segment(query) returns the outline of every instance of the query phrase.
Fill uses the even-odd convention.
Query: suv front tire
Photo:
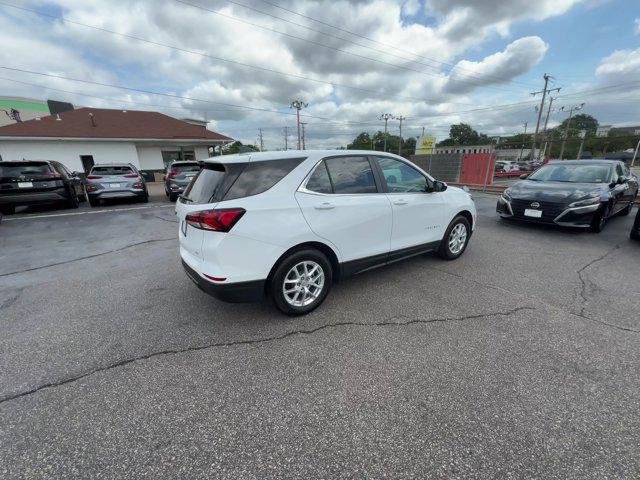
[[[461,256],[464,252],[468,244],[471,233],[471,227],[469,222],[465,216],[458,215],[451,222],[447,229],[440,245],[439,254],[444,260],[453,260]]]
[[[305,314],[315,309],[324,301],[330,290],[333,279],[333,274],[331,263],[323,253],[314,249],[305,249],[292,252],[279,263],[269,283],[269,294],[276,307],[285,314],[293,316]]]

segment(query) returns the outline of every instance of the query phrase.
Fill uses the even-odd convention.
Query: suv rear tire
[[[15,205],[2,205],[4,206],[0,206],[0,213],[7,215],[11,215],[15,213]]]
[[[100,204],[100,199],[94,198],[93,199],[90,195],[88,198],[90,206],[93,207],[98,207]]]
[[[323,253],[317,250],[310,249],[296,250],[280,261],[273,274],[268,286],[271,299],[277,308],[287,315],[294,316],[305,314],[315,309],[324,301],[332,286],[333,274],[331,263]]]
[[[449,225],[441,242],[439,250],[439,256],[446,260],[453,260],[461,256],[464,252],[468,244],[471,233],[471,227],[469,222],[466,217],[459,215],[453,219]]]
[[[69,197],[68,202],[67,204],[68,208],[75,209],[79,207],[79,199],[76,190],[72,187],[70,187],[69,192]]]

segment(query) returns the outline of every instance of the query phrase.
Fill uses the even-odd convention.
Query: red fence
[[[462,165],[459,182],[463,184],[490,185],[492,182],[495,165],[495,155],[493,154],[483,153],[485,154],[464,154],[463,156]]]

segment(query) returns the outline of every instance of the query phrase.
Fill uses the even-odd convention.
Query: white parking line
[[[128,211],[145,209],[156,208],[167,208],[171,207],[175,208],[175,205],[151,205],[149,206],[122,208],[114,209],[94,210],[78,212],[68,213],[53,214],[37,215],[31,215],[20,217],[9,217],[5,216],[2,220],[3,222],[8,221],[24,220],[45,218],[67,216],[72,216],[89,214],[93,214],[113,212]]]

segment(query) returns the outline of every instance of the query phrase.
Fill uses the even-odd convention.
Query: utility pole
[[[638,143],[634,152],[634,155],[631,163],[631,167],[633,167],[635,163],[635,161],[637,157],[638,152],[640,148],[640,138],[638,142]]]
[[[575,105],[570,107],[569,115],[565,129],[559,159],[562,160],[568,135],[570,125],[573,113],[575,111],[581,110],[586,103],[582,103],[579,105]],[[564,111],[565,107],[564,106],[560,109]]]
[[[388,121],[389,119],[393,119],[395,117],[391,114],[387,113],[383,114],[379,117],[380,120],[384,120],[384,144],[383,151],[386,152],[387,144],[387,127]]]
[[[542,91],[532,92],[530,94],[534,96],[538,94],[542,93],[542,97],[540,106],[538,112],[536,127],[533,137],[532,142],[532,147],[530,156],[530,160],[533,161],[535,153],[537,137],[539,130],[540,123],[546,97],[547,93],[553,91],[559,92],[561,88],[548,89],[548,82],[552,77],[545,73],[543,77],[545,81],[544,89]]]
[[[526,122],[523,124],[524,128],[523,141],[521,145],[521,148],[519,157],[519,161],[521,161],[524,147],[526,134],[527,132],[527,128],[528,122]]]
[[[398,155],[401,155],[402,141],[402,123],[405,118],[407,118],[401,115],[398,117],[397,117],[399,121],[399,142]]]
[[[300,123],[302,130],[302,150],[306,150],[305,141],[305,125],[308,123],[304,122],[300,122]]]
[[[300,109],[308,107],[308,104],[302,101],[298,100],[293,100],[289,108],[296,108],[297,124],[297,149],[300,150],[301,148],[301,139],[300,116]]]
[[[422,135],[424,138],[425,132],[425,128],[423,125],[422,130]]]
[[[580,133],[581,138],[581,142],[579,148],[578,154],[577,155],[577,159],[580,159],[582,154],[583,149],[586,136],[586,130],[582,130]]]
[[[550,97],[549,100],[549,104],[543,130],[543,132],[545,139],[544,149],[540,151],[539,150],[538,158],[539,162],[541,160],[541,156],[546,153],[546,149],[548,141],[548,133],[547,129],[548,123],[550,116],[551,111],[553,102],[555,101],[555,97]]]
[[[284,149],[285,151],[288,150],[288,128],[286,125],[284,128]]]
[[[259,137],[258,135],[259,141],[259,148],[261,152],[264,150],[263,132],[262,128],[259,128]]]

